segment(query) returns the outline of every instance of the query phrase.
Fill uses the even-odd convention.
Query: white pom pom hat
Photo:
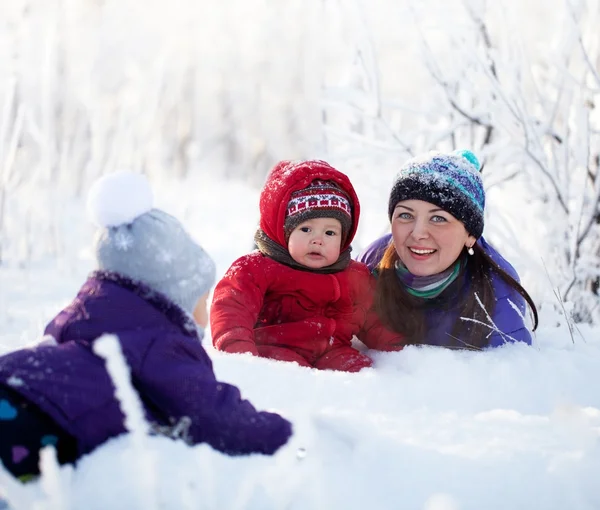
[[[89,192],[87,205],[88,213],[99,228],[95,244],[95,253],[99,269],[117,273],[144,284],[165,296],[188,313],[192,313],[199,298],[214,285],[216,271],[214,261],[189,235],[177,219],[161,210],[153,208],[153,194],[149,183],[143,174],[125,171],[106,175],[94,183]]]
[[[143,174],[125,171],[105,175],[98,179],[92,186],[89,192],[87,205],[88,213],[96,225],[106,227],[132,223],[136,218],[150,211],[153,206],[153,194],[149,183]]]

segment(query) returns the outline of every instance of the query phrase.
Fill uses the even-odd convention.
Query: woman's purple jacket
[[[496,305],[491,318],[495,327],[490,327],[489,347],[496,347],[515,341],[531,344],[532,340],[530,332],[525,324],[526,303],[523,297],[511,287],[496,273],[492,272],[492,284],[496,299]],[[461,300],[456,300],[458,306],[444,310],[429,308],[426,313],[427,327],[426,339],[422,342],[427,345],[444,346],[452,345],[450,335],[459,313],[458,305]],[[373,242],[359,255],[358,260],[364,263],[372,270],[377,266],[392,238],[391,234],[387,234]],[[519,277],[515,270],[497,251],[481,237],[477,242],[491,258],[507,273],[519,282]]]
[[[159,425],[169,425],[185,416],[191,419],[189,434],[192,443],[206,442],[214,448],[227,454],[272,453],[285,443],[291,434],[291,423],[276,414],[258,411],[246,400],[242,400],[237,387],[216,381],[211,361],[201,345],[198,331],[190,317],[163,296],[138,283],[109,272],[94,272],[84,284],[74,301],[48,324],[44,333],[55,338],[56,342],[19,350],[0,357],[0,383],[7,386],[38,406],[78,441],[79,454],[87,453],[108,439],[125,432],[124,418],[114,394],[114,387],[105,368],[104,360],[93,354],[93,342],[104,333],[116,334],[131,371],[132,382],[143,402],[148,420]]]

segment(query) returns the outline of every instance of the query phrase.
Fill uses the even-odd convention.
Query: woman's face
[[[394,245],[400,259],[411,273],[418,276],[427,276],[439,273],[450,267],[457,259],[465,246],[470,247],[475,243],[476,239],[467,232],[463,223],[446,211],[431,203],[419,200],[406,200],[398,202],[393,212],[391,226]]]

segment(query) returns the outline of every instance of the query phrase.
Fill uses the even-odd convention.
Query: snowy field
[[[354,244],[355,254],[387,229],[386,202],[393,176],[410,151],[471,147],[485,160],[486,236],[516,267],[542,313],[534,347],[512,346],[481,353],[410,347],[399,353],[374,353],[375,367],[356,374],[318,372],[289,364],[215,352],[204,339],[219,379],[236,384],[257,407],[278,411],[294,423],[293,439],[273,457],[229,458],[203,445],[191,448],[168,439],[121,437],[110,441],[72,467],[57,468],[50,452],[44,452],[42,480],[22,487],[0,471],[0,510],[7,499],[12,510],[399,510],[600,510],[600,315],[597,296],[581,290],[600,273],[598,213],[600,177],[594,157],[599,153],[600,51],[597,34],[600,0],[445,0],[289,0],[280,3],[261,0],[5,0],[0,20],[0,148],[0,354],[37,341],[47,321],[71,300],[93,266],[90,248],[93,232],[81,198],[96,176],[115,169],[144,169],[154,187],[157,205],[180,218],[216,261],[219,277],[239,255],[249,252],[258,218],[258,188],[268,168],[279,159],[322,157],[349,174],[362,202],[361,222]],[[552,288],[564,290],[578,277],[569,298],[581,298],[597,325],[573,328],[562,312],[577,312],[573,302],[559,303]],[[487,122],[494,134],[483,144]]]
[[[81,460],[76,468],[56,468],[51,458],[45,458],[45,474],[39,482],[22,487],[0,474],[0,490],[15,510],[101,509],[146,510],[389,509],[433,510],[556,509],[599,510],[598,476],[600,472],[600,329],[581,328],[572,338],[565,322],[549,306],[544,309],[534,348],[518,345],[482,353],[458,352],[432,348],[408,348],[399,353],[375,353],[375,367],[356,374],[319,372],[293,365],[245,356],[217,353],[207,346],[219,378],[237,384],[256,407],[276,410],[294,422],[294,438],[273,457],[229,458],[202,445],[191,448],[164,438],[147,438],[141,453],[130,437],[116,438]],[[14,266],[0,266],[0,351],[5,352],[34,341],[46,322],[72,298],[92,264],[88,242],[93,232],[82,216],[83,204],[75,202],[64,208],[71,220],[67,244],[77,247],[72,257],[35,264],[27,270]],[[238,255],[248,250],[256,220],[258,191],[237,183],[217,181],[177,183],[155,192],[160,206],[178,215],[217,261],[220,275]],[[381,225],[364,225],[360,237],[365,241],[379,234]],[[236,200],[235,211],[218,196],[224,187]],[[190,189],[197,207],[184,209],[183,204],[191,201]],[[364,204],[373,210],[381,204]]]

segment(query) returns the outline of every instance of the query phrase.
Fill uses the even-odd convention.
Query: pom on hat
[[[138,217],[150,211],[153,206],[153,192],[147,179],[143,174],[126,171],[122,171],[105,175],[96,181],[91,188],[88,196],[87,205],[88,214],[94,223],[101,227],[112,227],[131,223]]]
[[[480,171],[481,169],[480,163],[478,159],[474,153],[468,150],[457,150],[453,153],[462,157],[468,161],[474,166],[476,167],[477,171]]]
[[[216,271],[214,261],[191,237],[180,222],[174,217],[159,209],[153,208],[153,193],[147,180],[142,174],[130,172],[120,172],[103,176],[92,186],[88,198],[88,213],[100,227],[96,234],[94,250],[99,269],[120,275],[144,284],[167,298],[191,315],[199,298],[207,292],[214,283]]]

